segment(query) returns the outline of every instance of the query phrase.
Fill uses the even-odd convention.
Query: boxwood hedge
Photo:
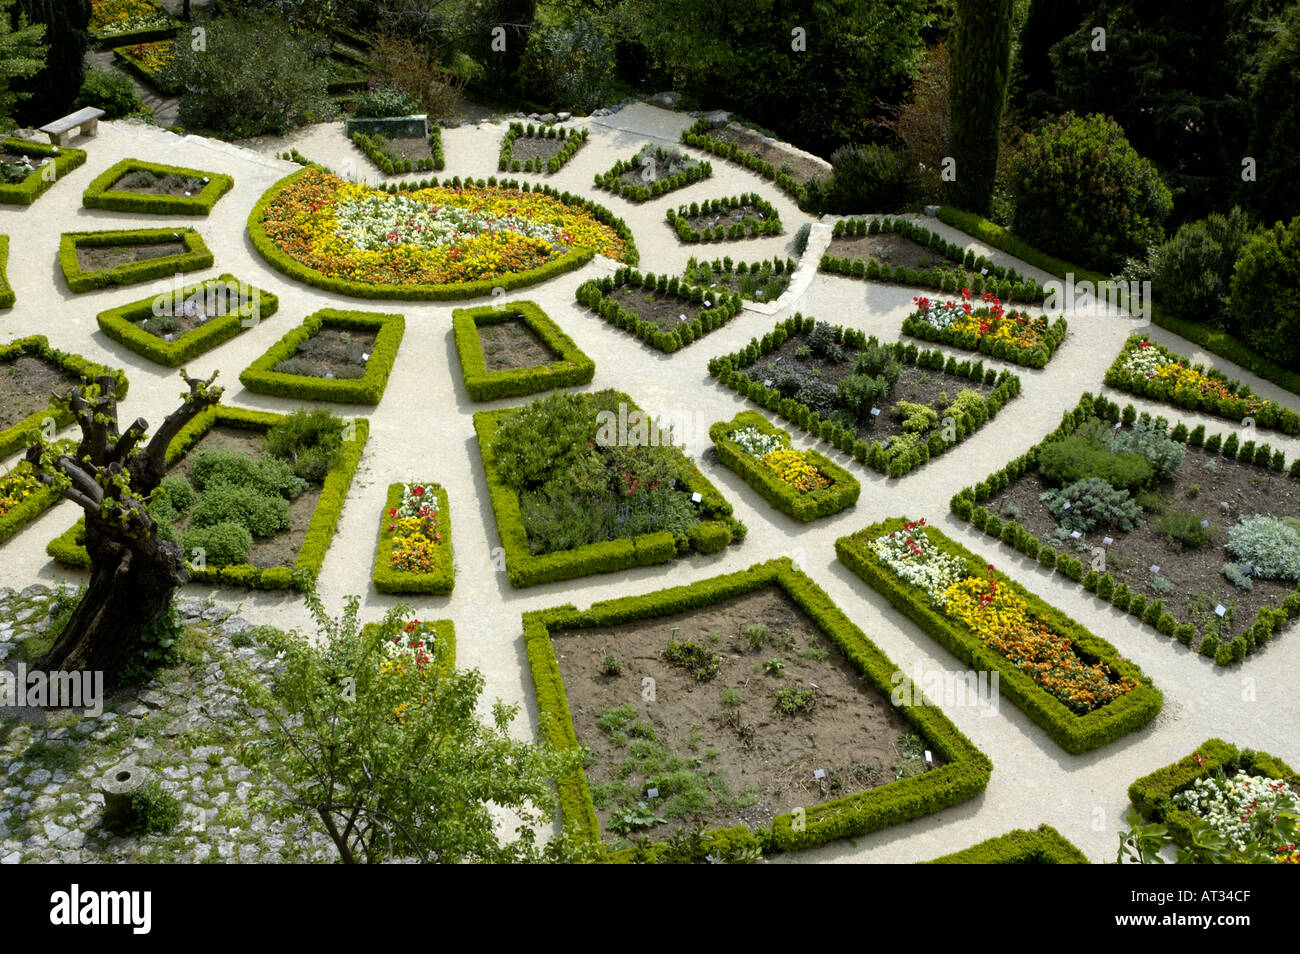
[[[412,593],[441,595],[452,592],[454,585],[454,568],[448,493],[440,484],[425,482],[426,493],[431,491],[437,499],[437,509],[440,516],[440,540],[434,548],[435,571],[426,574],[390,567],[390,558],[394,545],[394,538],[386,534],[386,528],[394,522],[389,513],[401,504],[405,482],[389,484],[381,521],[372,578],[376,590],[381,593],[398,594]]]
[[[718,139],[708,135],[714,126],[708,119],[702,118],[682,132],[681,140],[684,144],[703,149],[746,167],[771,180],[784,191],[791,195],[802,208],[807,198],[806,189],[787,173],[778,170],[776,166],[745,150],[736,144]]]
[[[559,171],[586,142],[589,136],[589,128],[576,128],[541,124],[534,126],[531,122],[526,126],[521,122],[511,122],[504,138],[498,160],[498,172],[544,172],[551,174]],[[550,139],[565,142],[558,153],[544,160],[540,156],[520,161],[513,158],[513,145],[519,138]]]
[[[1041,341],[1034,348],[1022,348],[1007,340],[970,331],[959,331],[952,327],[940,328],[910,313],[904,320],[902,327],[903,333],[919,339],[988,354],[995,358],[1031,368],[1040,369],[1046,366],[1069,330],[1067,320],[1062,316],[1050,324]]]
[[[627,182],[622,179],[623,174],[643,168],[638,161],[639,153],[630,159],[617,161],[613,167],[603,173],[595,175],[594,184],[596,188],[605,189],[634,202],[644,202],[708,177],[712,175],[712,165],[707,162],[698,162],[669,177],[646,182],[640,181]]]
[[[584,384],[592,380],[596,365],[557,324],[532,301],[516,301],[507,303],[452,311],[454,338],[468,394],[472,400],[479,401],[521,396],[565,386]],[[521,321],[558,357],[550,363],[525,368],[488,371],[478,328],[513,320]]]
[[[577,301],[617,327],[630,332],[649,345],[670,354],[727,323],[743,309],[743,300],[739,294],[687,285],[674,276],[641,273],[629,267],[621,267],[610,277],[588,280],[579,286],[575,294]],[[709,303],[700,313],[671,331],[664,330],[659,325],[641,318],[635,311],[625,308],[610,296],[619,287],[641,288],[674,296],[680,301],[697,305]]]
[[[186,168],[147,162],[143,160],[129,158],[119,161],[93,180],[83,194],[83,205],[88,208],[96,208],[135,213],[198,215],[208,215],[217,201],[234,186],[234,179],[227,175]],[[150,195],[112,188],[122,177],[133,172],[148,172],[159,176],[176,175],[203,180],[203,189],[195,196]]]
[[[676,210],[669,208],[665,214],[681,242],[692,243],[732,240],[758,236],[777,235],[781,233],[780,217],[775,207],[755,193],[713,199],[681,206]],[[688,217],[715,212],[725,215],[729,210],[751,205],[763,214],[761,219],[746,214],[740,221],[732,221],[699,229],[691,225]]]
[[[44,167],[38,167],[21,182],[0,185],[0,203],[23,205],[30,205],[59,180],[86,162],[87,154],[84,150],[67,147],[60,147],[17,138],[0,139],[0,151],[12,156],[27,156],[35,160],[52,159],[53,173]]]
[[[31,521],[51,507],[59,498],[59,494],[52,488],[42,485],[0,515],[0,545],[5,542],[17,533]],[[24,461],[20,461],[9,471],[0,475],[0,484],[9,476],[20,470],[30,473],[31,465]]]
[[[440,620],[421,620],[412,635],[427,636],[432,632],[435,637],[433,645],[433,654],[441,671],[445,674],[450,674],[456,667],[456,635],[453,621],[449,619]],[[361,632],[362,636],[369,636],[380,624],[375,621],[364,625]]]
[[[933,859],[927,864],[1089,864],[1088,858],[1053,827],[1044,824],[1033,830],[1013,830],[1003,835],[986,840],[968,848]]]
[[[0,235],[0,308],[10,308],[16,303],[16,296],[7,278],[7,267],[10,241],[8,235]]]
[[[126,285],[170,277],[178,273],[199,270],[213,266],[214,257],[198,232],[192,228],[176,229],[157,229],[113,230],[64,233],[60,241],[58,260],[70,290],[79,293],[116,285]],[[81,268],[77,253],[79,249],[113,247],[172,242],[179,240],[185,245],[184,252],[132,262],[109,268],[90,271]]]

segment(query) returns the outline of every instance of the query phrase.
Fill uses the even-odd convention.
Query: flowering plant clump
[[[137,59],[141,68],[152,76],[157,74],[174,60],[174,41],[170,40],[137,44],[127,47],[125,52]]]
[[[962,288],[962,301],[933,301],[926,297],[913,297],[916,309],[910,317],[928,324],[938,330],[950,329],[956,333],[973,334],[980,338],[1005,341],[1018,348],[1029,350],[1036,347],[1042,342],[1049,326],[1046,314],[1032,319],[1027,312],[1016,310],[1005,310],[997,297],[988,293],[982,294],[983,306],[972,308],[970,289]]]
[[[1159,345],[1144,340],[1137,342],[1127,351],[1118,367],[1119,372],[1138,378],[1143,378],[1168,383],[1172,390],[1171,397],[1177,402],[1180,395],[1199,398],[1210,397],[1221,400],[1234,398],[1243,402],[1244,414],[1253,415],[1270,401],[1251,394],[1247,395],[1230,389],[1227,384],[1190,366]]]
[[[21,462],[0,478],[0,519],[5,516],[22,502],[44,488],[35,475],[30,464]]]
[[[784,443],[778,434],[766,433],[754,427],[746,427],[734,431],[730,436],[732,441],[738,445],[747,453],[757,458],[762,458],[767,454],[782,447]]]
[[[1173,804],[1204,819],[1239,852],[1244,852],[1255,839],[1255,822],[1279,812],[1300,812],[1300,801],[1284,781],[1246,774],[1242,772],[1230,778],[1222,774],[1198,779],[1189,787],[1173,795]],[[1300,863],[1300,856],[1294,844],[1274,845],[1278,863]]]
[[[874,555],[906,582],[923,590],[935,605],[943,606],[946,597],[946,590],[950,584],[959,580],[966,574],[963,562],[956,557],[943,552],[925,536],[923,519],[905,524],[904,530],[883,535],[872,542],[870,548]]]
[[[809,459],[805,452],[792,448],[785,447],[772,451],[762,457],[763,464],[784,481],[804,493],[828,487],[833,483]]]
[[[415,619],[408,622],[401,633],[390,640],[385,640],[383,644],[384,659],[380,665],[380,672],[384,674],[401,671],[408,666],[413,666],[418,670],[424,670],[434,663],[437,644],[437,634],[432,624]]]
[[[92,10],[90,28],[93,33],[104,35],[121,34],[171,26],[173,22],[169,16],[147,0],[91,0]]]
[[[266,208],[263,223],[267,237],[282,251],[300,263],[330,277],[371,284],[434,285],[470,282],[533,269],[578,246],[621,261],[628,249],[617,233],[584,209],[566,204],[554,196],[496,186],[439,186],[394,194],[346,180],[310,167],[296,181],[279,192]]]
[[[394,545],[389,556],[390,566],[396,569],[419,573],[432,573],[436,567],[436,548],[442,539],[437,496],[424,484],[409,484],[404,487],[400,505],[389,510],[390,521],[383,532],[393,535]]]

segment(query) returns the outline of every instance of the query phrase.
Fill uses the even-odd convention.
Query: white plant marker
[[[1215,614],[1220,617],[1224,617],[1226,613],[1226,607],[1221,604],[1217,604],[1214,610]]]
[[[825,778],[825,773],[824,769],[818,768],[813,771],[813,777],[819,780]]]

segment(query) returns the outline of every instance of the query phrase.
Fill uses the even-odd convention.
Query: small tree
[[[0,0],[0,127],[6,130],[12,128],[15,108],[19,102],[30,97],[32,93],[11,90],[13,82],[27,79],[37,74],[45,67],[48,47],[41,43],[47,28],[41,23],[29,24],[25,16],[19,15],[15,19],[12,7],[15,0]]]
[[[997,172],[1002,120],[1010,61],[1011,29],[1011,0],[958,0],[956,21],[952,39],[951,72],[951,143],[957,167],[952,189],[953,200],[959,207],[984,215],[990,214]]]
[[[1280,222],[1254,239],[1242,252],[1231,280],[1229,310],[1240,334],[1251,347],[1289,368],[1300,364],[1300,215],[1285,226]]]

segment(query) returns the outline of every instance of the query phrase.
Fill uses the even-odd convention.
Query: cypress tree
[[[984,215],[990,214],[1000,142],[1000,133],[1010,61],[1011,25],[1011,0],[958,0],[950,63],[950,123],[953,154],[956,161],[956,178],[952,185],[952,200],[958,207]]]
[[[20,16],[25,15],[29,23],[40,23],[46,26],[43,42],[49,49],[44,69],[27,79],[14,84],[14,90],[32,94],[18,105],[15,118],[21,125],[38,127],[64,116],[71,111],[85,77],[85,56],[90,41],[89,26],[91,14],[91,0],[17,0],[10,12],[12,24],[16,27]]]

